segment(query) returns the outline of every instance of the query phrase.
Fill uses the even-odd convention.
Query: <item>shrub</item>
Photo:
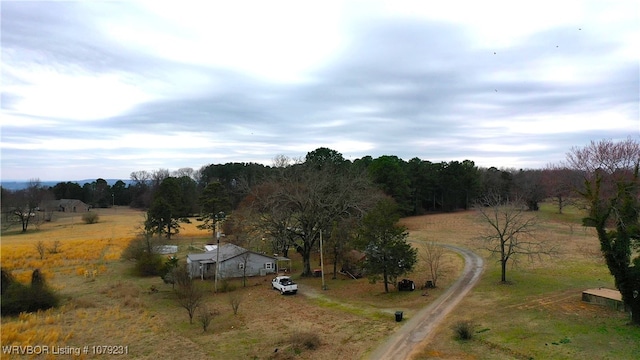
[[[300,332],[295,333],[290,337],[290,341],[293,348],[296,353],[299,353],[303,348],[309,350],[315,350],[320,346],[321,342],[318,334],[310,331]]]
[[[134,270],[134,274],[141,276],[162,276],[166,274],[165,266],[163,262],[163,257],[153,251],[155,246],[157,245],[157,239],[153,239],[149,234],[144,234],[129,242],[128,246],[121,252],[121,259],[137,261]]]
[[[60,300],[57,294],[47,286],[44,278],[39,270],[34,270],[32,277],[32,282],[30,287],[15,281],[10,281],[8,285],[3,291],[1,297],[1,313],[3,316],[8,315],[17,315],[23,312],[35,312],[39,310],[44,310],[58,306]],[[5,273],[3,270],[3,281],[5,278]],[[12,276],[7,273],[7,276]]]
[[[48,249],[48,252],[51,254],[57,254],[61,252],[60,249],[59,250],[61,244],[59,240],[58,242],[57,240],[53,242],[52,247]]]
[[[15,282],[15,279],[11,273],[11,272],[2,268],[0,271],[1,275],[0,284],[1,287],[0,294],[4,294],[8,287]]]
[[[89,211],[89,212],[84,213],[82,216],[82,220],[87,224],[93,224],[98,222],[99,218],[99,217],[98,213]]]
[[[152,253],[143,253],[137,261],[134,270],[136,275],[143,276],[156,276],[160,275],[164,266],[162,257],[158,254]]]
[[[200,323],[203,328],[203,332],[207,331],[208,327],[215,316],[219,315],[219,312],[216,310],[210,310],[206,305],[199,308],[198,317],[198,319]]]
[[[43,241],[38,241],[35,245],[35,247],[39,255],[39,259],[42,260],[44,259],[45,251],[46,249]]]
[[[219,286],[218,292],[225,293],[234,291],[237,287],[226,279],[222,279],[220,283],[220,288]]]
[[[237,315],[239,308],[240,305],[244,297],[240,294],[235,292],[231,292],[229,296],[229,302],[233,310],[234,315]]]
[[[453,328],[456,339],[461,340],[471,340],[473,337],[475,326],[471,321],[465,320],[467,321],[459,321],[454,324]]]

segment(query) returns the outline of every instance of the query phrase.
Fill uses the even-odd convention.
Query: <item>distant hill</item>
[[[8,190],[19,190],[27,188],[29,184],[29,181],[1,181],[0,186]],[[71,182],[78,183],[81,187],[86,183],[92,183],[97,179],[86,179],[84,180],[77,180],[45,181],[40,182],[43,187],[52,187],[59,183],[64,182]],[[105,179],[110,186],[114,185],[118,180],[122,180],[125,184],[129,185],[132,181],[128,179],[127,180],[121,179]]]

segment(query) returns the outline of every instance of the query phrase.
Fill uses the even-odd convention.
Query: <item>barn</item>
[[[212,250],[206,251],[202,253],[190,254],[187,255],[187,266],[189,273],[192,278],[200,277],[202,279],[215,277],[216,266],[216,262],[219,258],[220,266],[220,271],[219,278],[236,278],[246,276],[262,276],[279,272],[278,265],[282,259],[248,250],[239,246],[228,243],[219,246],[220,254],[217,246]]]

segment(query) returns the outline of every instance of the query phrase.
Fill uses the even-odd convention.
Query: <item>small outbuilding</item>
[[[625,306],[623,302],[621,293],[617,290],[610,289],[604,288],[599,288],[595,289],[587,289],[582,292],[582,301],[594,304],[606,306],[616,310],[625,311]]]
[[[248,250],[239,246],[230,243],[221,245],[212,250],[201,253],[191,254],[187,254],[187,265],[190,276],[193,278],[199,277],[203,279],[215,277],[216,265],[216,261],[220,261],[219,265],[220,271],[219,278],[237,278],[247,276],[262,276],[275,273],[279,271],[278,266],[282,259]]]
[[[90,210],[91,206],[85,203],[80,200],[74,199],[62,199],[56,200],[47,201],[40,205],[40,209],[49,212],[56,212],[54,211],[63,212],[69,212],[73,213],[78,212],[86,212]]]

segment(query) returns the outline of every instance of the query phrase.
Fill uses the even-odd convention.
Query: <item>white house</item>
[[[224,244],[219,247],[220,253],[218,259],[218,248],[200,253],[187,255],[187,268],[192,278],[198,277],[203,278],[213,278],[215,275],[217,258],[220,264],[220,271],[219,278],[234,278],[246,276],[266,275],[278,272],[278,263],[284,259],[254,252],[232,244]]]

